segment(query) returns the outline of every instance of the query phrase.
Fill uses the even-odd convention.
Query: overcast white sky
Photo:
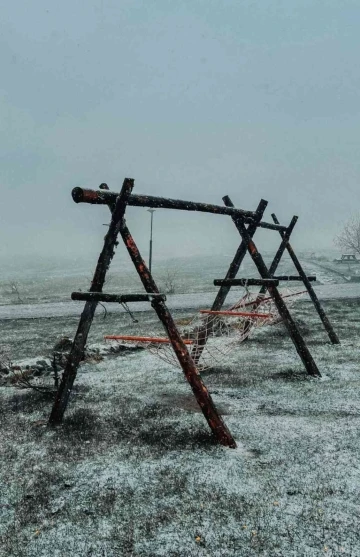
[[[48,0],[1,2],[0,154],[0,226],[1,238],[0,253],[57,253],[64,256],[98,251],[109,215],[104,208],[73,204],[70,193],[74,186],[96,187],[105,180],[117,192],[125,176],[136,178],[134,192],[220,203],[223,195],[228,193],[238,207],[254,209],[262,197],[269,201],[268,217],[274,211],[282,223],[288,223],[294,213],[300,216],[293,243],[300,248],[330,247],[342,222],[359,209],[360,187],[359,129],[360,49],[360,0],[182,0],[178,2],[163,0]],[[155,212],[154,231],[157,254],[232,252],[239,239],[230,218],[159,211]],[[130,209],[128,223],[146,256],[150,215],[143,209]],[[275,241],[274,233],[259,234],[260,247]]]

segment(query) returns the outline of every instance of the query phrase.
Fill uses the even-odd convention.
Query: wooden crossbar
[[[274,274],[273,278],[278,280],[279,281],[303,281],[303,279],[301,276],[295,275],[283,275],[279,276],[277,275],[275,276]],[[308,276],[307,277],[308,281],[315,282],[316,280],[316,276],[314,275],[310,275]]]
[[[140,336],[120,335],[105,335],[104,338],[106,340],[121,340],[128,341],[145,342],[170,344],[171,343],[170,339],[162,337],[144,337]],[[189,345],[193,344],[193,341],[188,339],[183,339],[183,343]]]
[[[165,198],[153,196],[137,194],[133,194],[129,197],[128,204],[130,206],[145,207],[194,211],[233,216],[237,218],[241,218],[246,222],[252,223],[257,216],[256,212],[239,209],[234,207],[220,206],[211,204]],[[118,194],[105,189],[97,190],[86,189],[79,187],[75,187],[72,192],[73,200],[77,203],[106,204],[110,206],[115,203]],[[274,230],[281,232],[285,232],[287,227],[277,224],[264,222],[260,219],[256,225],[257,227]]]
[[[278,286],[279,282],[278,278],[248,278],[250,279],[244,278],[235,279],[237,278],[232,278],[230,279],[215,279],[213,282],[215,286],[258,286],[262,285],[269,286]]]
[[[189,201],[165,198],[154,196],[136,194],[132,194],[129,198],[127,204],[130,206],[160,208],[202,212],[225,215],[233,215],[236,217],[245,219],[246,222],[251,222],[255,215],[254,211],[248,211],[232,207],[230,208],[211,204]],[[107,190],[92,190],[79,187],[75,187],[72,191],[73,200],[77,203],[104,204],[111,205],[116,202],[118,194]],[[284,227],[268,222],[268,226],[278,230],[280,227],[281,231]]]
[[[161,299],[165,301],[167,297],[163,294],[157,293],[133,294],[125,294],[121,295],[111,294],[99,292],[74,292],[70,295],[72,300],[88,301],[107,302],[125,303],[130,302],[151,302],[155,298]]]

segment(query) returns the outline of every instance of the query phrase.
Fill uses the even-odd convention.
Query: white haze
[[[347,0],[249,2],[209,0],[184,0],[178,4],[164,0],[76,1],[26,3],[22,0],[2,5],[1,29],[0,146],[0,229],[1,235],[0,256],[38,256],[59,258],[92,257],[98,252],[109,216],[106,208],[73,204],[70,193],[74,185],[95,188],[104,180],[117,192],[125,176],[135,177],[135,192],[218,203],[228,193],[237,207],[254,209],[262,197],[269,201],[266,220],[274,211],[282,223],[288,223],[294,213],[300,216],[292,241],[298,249],[330,249],[343,222],[359,208],[359,45],[360,3]],[[230,218],[159,210],[154,216],[154,244],[158,256],[232,253],[240,240]],[[145,209],[129,209],[128,223],[145,256],[148,248],[149,216]],[[260,232],[257,236],[261,249],[273,249],[280,239],[276,233]]]

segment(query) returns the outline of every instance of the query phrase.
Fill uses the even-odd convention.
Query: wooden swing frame
[[[289,238],[298,217],[293,218],[289,227],[281,226],[273,214],[274,224],[261,221],[268,202],[262,199],[256,211],[247,211],[235,208],[228,197],[223,198],[225,206],[221,206],[141,195],[133,195],[134,179],[125,178],[120,194],[109,191],[105,183],[102,190],[90,190],[75,188],[72,193],[74,201],[95,204],[107,204],[110,210],[112,217],[96,267],[89,292],[73,293],[71,298],[85,300],[85,304],[50,416],[48,424],[55,425],[62,421],[76,376],[78,367],[83,357],[88,334],[93,320],[97,304],[102,301],[111,302],[149,301],[163,325],[186,378],[203,413],[217,441],[221,444],[232,448],[236,447],[236,442],[217,410],[209,392],[204,383],[196,366],[207,339],[207,327],[204,328],[200,346],[196,346],[196,352],[189,352],[186,342],[182,339],[166,303],[166,297],[160,293],[154,280],[126,224],[124,216],[128,205],[132,206],[197,211],[230,216],[241,236],[242,240],[224,280],[217,282],[220,288],[210,311],[220,311],[231,286],[240,282],[248,284],[252,283],[261,285],[260,295],[268,290],[303,362],[308,374],[318,377],[320,373],[310,353],[277,288],[279,280],[274,274],[283,253],[287,249],[319,313],[320,305],[312,289],[310,280],[303,271],[289,243]],[[107,294],[102,292],[106,274],[112,260],[119,235],[120,235],[143,284],[146,294],[134,295],[125,295]],[[271,267],[267,268],[252,239],[258,227],[278,231],[283,239]],[[234,279],[247,250],[258,269],[261,279]],[[331,326],[323,312],[322,320],[330,335]],[[336,336],[333,332],[333,343]],[[209,314],[209,319],[215,318]]]

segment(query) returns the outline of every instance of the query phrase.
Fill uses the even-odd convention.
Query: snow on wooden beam
[[[303,281],[303,279],[301,276],[293,275],[283,275],[281,276],[273,276],[273,278],[278,280],[279,281]],[[316,281],[316,276],[314,275],[310,275],[306,277],[308,278],[307,279],[312,282]]]
[[[241,218],[250,223],[255,216],[254,211],[249,211],[210,204],[181,200],[151,196],[145,195],[133,194],[129,196],[128,205],[132,206],[158,208],[194,211],[233,216],[237,218]],[[111,205],[115,203],[118,195],[117,193],[104,190],[93,190],[77,187],[72,190],[73,200],[77,203],[104,204]]]
[[[108,302],[125,303],[130,302],[151,302],[153,298],[157,297],[163,299],[161,300],[166,300],[166,295],[157,293],[149,294],[127,294],[121,295],[111,294],[99,292],[73,292],[71,295],[71,299],[74,300],[89,301]]]
[[[241,278],[237,279],[214,279],[214,286],[220,286],[224,285],[229,286],[260,286],[264,285],[269,286],[276,286],[279,284],[279,280],[272,278],[264,278],[252,279]]]

